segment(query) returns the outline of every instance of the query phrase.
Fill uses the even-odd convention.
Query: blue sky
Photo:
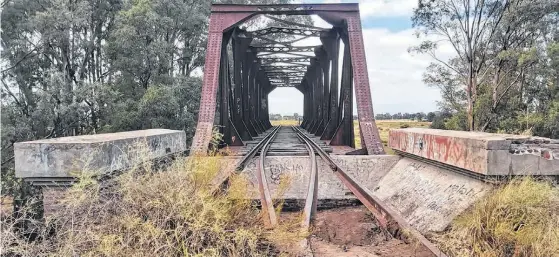
[[[372,0],[350,1],[331,0],[317,1],[302,1],[306,3],[322,3],[359,2],[369,77],[372,95],[374,113],[421,112],[435,111],[437,107],[436,102],[441,98],[438,90],[426,86],[422,81],[422,73],[431,61],[430,57],[409,53],[408,48],[422,42],[414,34],[411,21],[413,10],[417,4],[417,0]],[[276,89],[270,96],[270,112],[274,113],[291,114],[295,112],[302,113],[302,95],[294,89],[284,89]],[[443,46],[438,55],[441,59],[446,59],[452,55],[451,51]],[[320,26],[327,24],[319,18],[315,18],[315,23]]]

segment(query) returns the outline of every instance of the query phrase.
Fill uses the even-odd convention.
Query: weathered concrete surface
[[[485,175],[559,175],[559,141],[547,138],[478,132],[453,131],[419,128],[391,129],[389,137],[389,147],[404,152],[447,164]]]
[[[16,143],[14,147],[16,177],[42,180],[50,178],[57,180],[74,177],[76,172],[87,170],[102,173],[129,168],[136,164],[175,153],[186,151],[186,139],[184,131],[161,129],[151,129],[147,130],[114,133],[67,137]]]
[[[375,187],[368,187],[374,194],[402,215],[410,224],[421,232],[434,231],[443,231],[457,215],[461,213],[477,200],[481,198],[492,188],[490,184],[427,164],[407,158],[402,158],[380,181]]]
[[[305,199],[309,182],[310,168],[310,158],[303,156],[296,156],[292,157],[282,156],[268,156],[266,159],[265,172],[272,196],[275,196],[286,199]],[[371,155],[369,156],[331,156],[335,161],[349,174],[359,183],[370,188],[376,186],[378,182],[398,161],[401,157],[389,155]],[[318,163],[318,199],[351,199],[355,198],[351,193],[340,181],[333,172],[321,159],[317,157]],[[247,165],[243,172],[247,175],[254,186],[252,190],[252,197],[258,198],[258,192],[256,175],[258,159],[254,158]],[[280,183],[282,175],[290,178],[290,183],[283,195],[279,195]]]

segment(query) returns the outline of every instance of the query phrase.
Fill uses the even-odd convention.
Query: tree
[[[426,40],[419,46],[414,49],[419,52],[430,54],[432,58],[459,75],[466,88],[468,120],[469,129],[474,131],[474,108],[477,98],[477,87],[484,82],[486,72],[487,52],[483,51],[493,38],[504,14],[511,4],[507,1],[494,0],[490,1],[480,0],[471,1],[463,0],[456,1],[452,0],[420,0],[412,18],[413,26],[425,35],[436,35],[451,44],[460,61],[453,64],[441,59],[436,56],[437,43],[432,40]]]
[[[433,112],[429,112],[426,116],[426,120],[429,122],[433,122],[433,121],[436,116],[437,115]]]
[[[428,54],[436,61],[428,67],[423,79],[428,85],[438,87],[442,94],[441,108],[449,110],[456,114],[464,113],[467,120],[466,129],[471,130],[486,130],[495,131],[511,125],[517,129],[521,127],[517,122],[510,122],[528,114],[539,111],[535,109],[530,110],[530,105],[542,103],[535,101],[536,95],[546,95],[550,84],[558,84],[552,79],[557,71],[549,68],[553,53],[546,49],[557,41],[557,28],[558,16],[556,11],[559,5],[556,1],[540,0],[528,1],[522,0],[467,1],[463,0],[436,0],[432,1],[420,1],[414,12],[413,25],[418,29],[418,35],[424,38],[423,43],[410,50]],[[455,56],[447,60],[438,57],[437,50],[441,42],[446,42],[454,51]],[[549,102],[547,98],[543,103]]]

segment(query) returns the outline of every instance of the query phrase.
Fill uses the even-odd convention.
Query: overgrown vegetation
[[[453,256],[473,256],[496,257],[514,256],[537,257],[559,256],[559,189],[547,181],[537,181],[533,178],[527,177],[520,179],[515,179],[491,193],[486,197],[482,199],[455,220],[450,229],[436,239],[445,252]]]
[[[304,233],[289,233],[291,237],[280,236],[294,229],[292,221],[283,223],[274,230],[264,230],[261,222],[259,210],[251,204],[248,179],[242,175],[234,175],[230,177],[227,192],[216,192],[212,190],[220,168],[220,157],[178,159],[162,171],[155,171],[150,164],[141,165],[117,177],[99,182],[91,177],[92,173],[84,172],[77,183],[67,191],[61,200],[60,206],[54,214],[48,216],[44,225],[37,221],[30,227],[39,239],[28,242],[24,236],[25,232],[14,229],[13,225],[21,221],[2,220],[2,253],[7,256],[197,256],[268,256],[277,254],[279,250],[275,245],[284,246],[302,240]]]

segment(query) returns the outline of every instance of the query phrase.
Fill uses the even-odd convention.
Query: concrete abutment
[[[494,178],[507,178],[513,175],[559,176],[559,143],[555,140],[522,136],[420,129],[399,129],[390,132],[389,146],[405,155],[331,155],[335,162],[358,183],[398,212],[408,223],[423,233],[444,230],[453,219],[493,189],[495,184],[485,182]],[[59,185],[71,182],[76,171],[89,170],[93,167],[103,172],[126,169],[142,161],[155,159],[166,155],[182,153],[186,150],[184,132],[168,130],[149,130],[87,136],[62,138],[19,143],[15,147],[17,176],[36,184],[47,187],[43,194],[46,214],[51,213],[64,189]],[[265,174],[273,195],[277,196],[283,176],[289,178],[290,184],[280,198],[304,201],[310,173],[310,159],[305,156],[270,156],[266,158]],[[318,198],[327,201],[354,200],[355,196],[340,182],[328,165],[318,160]],[[253,186],[251,197],[258,200],[256,176],[256,160],[251,160],[242,172],[247,175]],[[241,156],[222,157],[222,179],[231,172]],[[133,148],[140,143],[147,143],[143,158],[138,158],[138,153]],[[88,158],[91,162],[76,161]]]

